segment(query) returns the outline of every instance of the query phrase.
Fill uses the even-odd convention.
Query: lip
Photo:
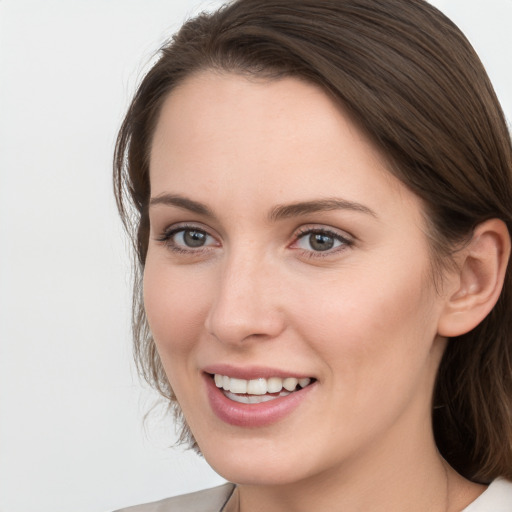
[[[263,427],[277,422],[289,415],[302,403],[316,386],[316,381],[304,388],[293,392],[286,396],[277,398],[273,400],[257,404],[247,404],[235,402],[226,397],[219,387],[217,388],[209,372],[203,374],[210,406],[215,415],[221,420],[231,425],[241,427],[252,428]],[[242,372],[234,374],[229,372],[223,373],[233,377],[247,379],[248,372],[241,371]],[[265,378],[261,371],[256,373],[248,373],[254,378]],[[269,376],[282,376],[275,373],[270,373]],[[285,376],[292,376],[289,373]],[[222,372],[212,372],[222,374]]]
[[[240,379],[249,380],[261,378],[267,379],[273,377],[285,378],[292,377],[299,379],[304,378],[312,378],[311,375],[295,373],[296,372],[259,366],[243,367],[237,367],[226,364],[210,365],[203,368],[202,371],[209,374],[218,374]]]

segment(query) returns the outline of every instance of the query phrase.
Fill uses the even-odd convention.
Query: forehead
[[[416,199],[390,172],[385,158],[335,101],[318,86],[295,78],[272,80],[252,78],[228,73],[202,72],[191,77],[174,90],[164,102],[153,140],[150,167],[152,196],[165,192],[185,193],[193,185],[198,200],[206,201],[216,197],[232,202],[237,196],[243,197],[246,204],[261,192],[269,201],[282,202],[283,198],[298,201],[320,196],[341,195],[348,200],[365,200],[387,206],[398,199]]]

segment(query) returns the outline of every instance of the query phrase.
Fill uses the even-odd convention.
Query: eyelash
[[[301,252],[305,257],[312,258],[325,258],[351,247],[354,245],[354,240],[340,234],[340,233],[327,228],[314,227],[301,227],[294,235],[294,241],[288,246]],[[169,228],[164,231],[161,236],[157,237],[156,241],[163,244],[172,251],[178,254],[190,255],[192,254],[199,255],[209,250],[212,245],[201,246],[196,248],[189,247],[189,248],[179,245],[172,238],[179,233],[190,231],[201,233],[211,238],[216,239],[204,229],[195,225],[189,225],[185,224]],[[308,236],[317,234],[321,235],[331,238],[340,243],[339,246],[321,251],[302,249],[299,247],[292,247]]]
[[[340,245],[334,248],[328,249],[324,251],[316,251],[297,248],[296,250],[300,250],[303,254],[305,256],[309,258],[325,258],[331,256],[347,249],[354,245],[354,240],[342,235],[338,232],[327,228],[314,227],[304,227],[299,229],[297,233],[294,235],[295,241],[290,245],[295,245],[308,236],[314,235],[316,234],[326,236],[340,242]]]
[[[183,246],[177,245],[172,238],[177,234],[183,232],[191,231],[204,234],[208,237],[213,238],[206,230],[201,228],[196,225],[179,225],[179,226],[168,228],[163,232],[161,236],[157,237],[156,241],[161,243],[174,252],[180,254],[184,254],[186,255],[195,254],[199,255],[207,250],[212,246],[203,246],[196,248],[186,248]]]

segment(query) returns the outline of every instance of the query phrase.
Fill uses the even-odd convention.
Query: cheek
[[[336,281],[326,282],[313,297],[301,302],[297,301],[296,306],[299,312],[296,316],[301,323],[299,329],[305,333],[322,359],[328,362],[336,383],[341,387],[349,381],[364,394],[371,388],[370,383],[375,383],[375,388],[384,383],[388,385],[406,381],[428,361],[429,353],[437,328],[434,294],[421,264],[412,269],[399,265],[394,267],[388,264],[382,272],[363,271],[344,276]],[[299,296],[298,291],[291,295]]]
[[[144,305],[148,322],[160,355],[164,362],[168,353],[172,352],[174,356],[188,352],[193,346],[204,326],[204,322],[208,307],[208,303],[205,282],[196,274],[191,276],[179,269],[174,272],[171,266],[164,261],[159,261],[148,254],[144,275],[143,287]],[[201,293],[197,293],[200,288]]]
[[[316,303],[315,312],[304,310],[301,327],[311,341],[318,358],[327,363],[325,378],[329,401],[326,407],[336,412],[325,418],[326,422],[332,421],[331,430],[339,433],[340,424],[344,425],[344,431],[355,436],[351,442],[355,446],[358,439],[367,439],[394,423],[410,406],[415,410],[428,411],[437,364],[431,357],[431,348],[435,333],[435,316],[430,314],[431,302],[428,293],[422,292],[422,280],[416,279],[412,273],[407,280],[395,281],[381,278],[379,282],[382,286],[381,290],[374,279],[366,281],[362,279],[347,292],[340,293],[340,287],[333,288],[332,301],[324,299]]]

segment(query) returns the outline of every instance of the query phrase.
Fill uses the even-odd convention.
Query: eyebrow
[[[159,205],[173,206],[191,211],[195,213],[210,217],[214,217],[213,213],[206,205],[184,197],[179,195],[169,194],[162,194],[150,199],[150,206]]]
[[[363,204],[338,198],[328,198],[326,199],[315,200],[282,205],[278,205],[272,209],[269,215],[269,221],[275,221],[282,220],[287,218],[301,216],[318,212],[338,210],[347,210],[359,212],[370,215],[377,218],[377,214],[371,209]],[[209,217],[215,217],[212,211],[204,204],[179,195],[171,194],[161,194],[150,199],[150,206],[159,205],[173,206],[191,211],[195,213]]]
[[[269,216],[270,220],[274,221],[297,216],[326,211],[341,210],[349,210],[367,214],[377,218],[377,214],[371,209],[364,205],[359,203],[337,198],[329,198],[325,199],[294,203],[287,205],[278,205],[272,210]]]

